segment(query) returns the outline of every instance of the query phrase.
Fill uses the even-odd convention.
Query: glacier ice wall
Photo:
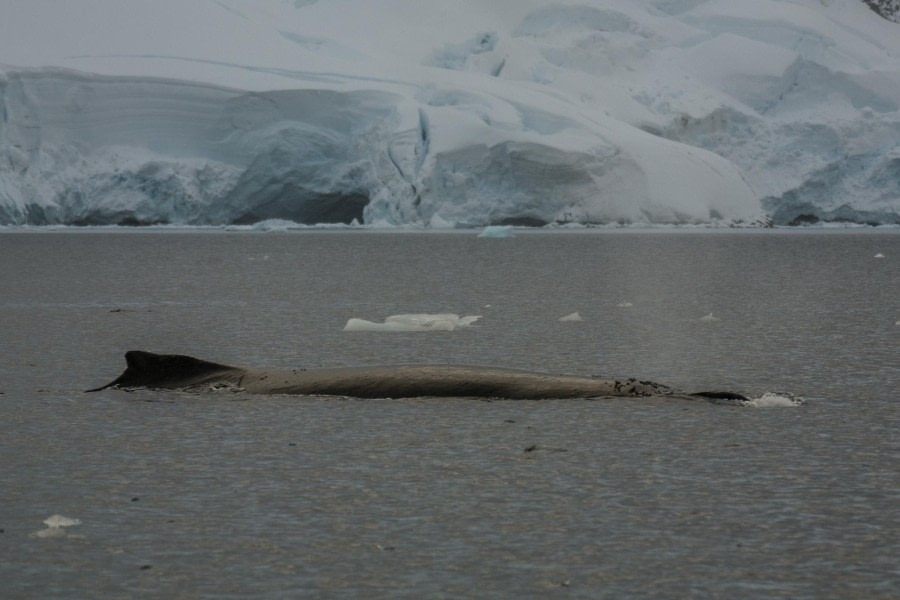
[[[896,15],[894,0],[591,0],[548,2],[541,0],[459,0],[452,12],[435,0],[385,0],[375,11],[367,0],[331,2],[268,0],[164,0],[132,6],[113,0],[94,0],[88,9],[49,0],[7,6],[0,22],[0,71],[0,224],[206,224],[251,223],[275,217],[305,223],[329,222],[445,226],[564,223],[755,223],[769,215],[783,225],[831,220],[876,223],[900,223],[900,25],[878,17]]]
[[[324,90],[281,91],[250,93],[178,81],[96,76],[60,71],[10,73],[0,84],[3,120],[0,143],[5,164],[0,167],[0,221],[9,223],[124,224],[174,223],[191,224],[250,223],[270,218],[281,218],[304,222],[347,222],[360,218],[376,181],[388,179],[393,168],[386,156],[371,155],[370,142],[381,137],[396,115],[397,98],[381,92],[340,93]]]
[[[758,0],[660,0],[638,3],[604,2],[555,5],[530,12],[508,40],[493,41],[494,52],[479,51],[463,68],[489,71],[501,52],[505,58],[500,77],[536,80],[604,107],[612,116],[659,136],[712,151],[737,166],[776,224],[844,221],[875,224],[900,223],[900,37],[900,25],[881,19],[858,0]]]
[[[667,58],[678,70],[720,94],[719,105],[703,110],[683,106],[655,132],[672,139],[711,150],[737,164],[776,223],[795,224],[837,221],[877,224],[900,222],[900,26],[873,17],[858,3],[822,2],[822,6],[771,2],[766,18],[737,3],[708,3],[686,19],[713,34],[687,51]]]
[[[478,91],[402,85],[394,89],[302,89],[249,92],[172,80],[102,76],[56,70],[10,71],[0,83],[3,126],[0,130],[0,224],[246,224],[276,218],[303,223],[367,223],[389,225],[471,226],[563,222],[704,222],[714,219],[749,222],[762,216],[758,203],[736,168],[712,153],[664,140],[609,118],[594,120],[561,109],[545,98],[509,100]]]

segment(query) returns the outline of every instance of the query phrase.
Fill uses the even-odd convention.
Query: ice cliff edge
[[[0,222],[7,224],[244,224],[278,217],[304,223],[416,224],[430,226],[568,222],[704,222],[714,218],[748,222],[762,215],[758,202],[736,168],[713,153],[656,137],[608,117],[592,119],[562,107],[548,111],[556,99],[510,99],[471,89],[393,85],[344,90],[318,88],[248,92],[182,81],[93,75],[55,70],[8,71],[0,86],[4,123],[0,136]]]
[[[873,223],[900,223],[900,25],[882,19],[859,0],[592,0],[552,3],[535,0],[460,1],[451,13],[436,1],[388,0],[377,9],[366,1],[188,0],[133,4],[94,0],[89,11],[69,3],[36,0],[6,8],[0,29],[0,125],[0,224],[228,224],[279,218],[305,223],[413,224],[434,227],[561,223],[758,223],[768,214],[781,224],[838,220]]]

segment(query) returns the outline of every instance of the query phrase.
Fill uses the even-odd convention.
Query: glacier
[[[4,8],[0,32],[0,225],[250,225],[279,219],[302,224],[335,223],[381,226],[467,227],[564,224],[802,224],[832,221],[877,224],[900,224],[900,32],[890,0],[878,15],[862,0],[584,0],[575,3],[532,0],[459,0],[452,8],[433,0],[384,0],[375,11],[366,0],[161,0],[151,3],[33,1]]]

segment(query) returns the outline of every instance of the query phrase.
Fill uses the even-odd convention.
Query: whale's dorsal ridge
[[[95,391],[111,388],[178,389],[192,391],[228,389],[254,394],[268,394],[344,396],[360,398],[474,397],[517,399],[521,400],[623,397],[670,397],[686,399],[703,399],[714,404],[747,405],[751,401],[741,393],[726,391],[698,392],[691,394],[681,393],[667,386],[634,378],[623,380],[465,365],[399,365],[280,370],[235,367],[183,355],[158,354],[132,349],[125,354],[127,368],[117,379]]]
[[[127,366],[124,372],[116,379],[105,386],[87,391],[89,392],[98,391],[112,387],[121,387],[125,388],[134,387],[176,387],[184,382],[199,379],[217,373],[235,369],[230,366],[203,360],[184,355],[160,354],[137,350],[126,351],[125,357]]]

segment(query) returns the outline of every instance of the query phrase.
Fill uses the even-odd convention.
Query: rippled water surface
[[[739,598],[893,598],[900,587],[900,359],[900,232],[776,231],[739,232],[523,232],[510,239],[480,239],[471,233],[90,231],[10,232],[0,233],[0,482],[0,577],[4,598],[235,597],[397,598],[700,597]],[[492,401],[469,399],[358,400],[112,390],[83,394],[120,374],[129,348],[185,354],[237,365],[279,367],[441,362],[496,365],[567,373],[636,376],[687,389],[787,390],[808,398],[806,407],[740,408],[674,400]],[[473,326],[450,332],[408,333],[343,332],[346,320],[422,312],[483,316]],[[43,521],[56,513],[81,522],[47,534]],[[583,322],[557,321],[578,310]]]

